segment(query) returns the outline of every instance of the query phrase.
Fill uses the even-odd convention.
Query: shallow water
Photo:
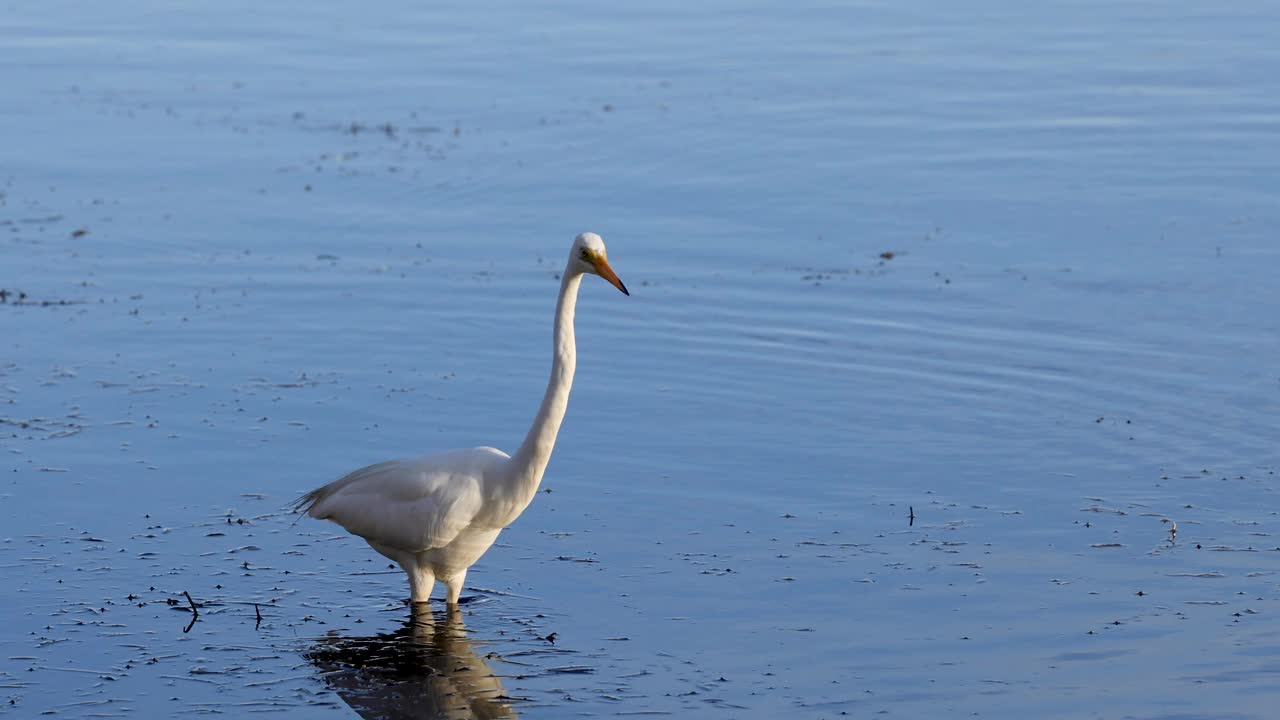
[[[0,449],[1,566],[0,715],[89,717],[268,713],[297,717],[535,717],[711,713],[731,717],[960,714],[985,717],[1266,718],[1280,695],[1277,508],[1277,187],[1280,57],[1273,49],[1274,6],[1076,2],[1016,9],[1000,4],[686,4],[363,8],[233,4],[19,5],[2,14],[0,221]],[[462,621],[406,627],[404,577],[355,539],[281,511],[298,494],[366,462],[459,446],[518,444],[545,384],[555,278],[574,233],[600,231],[632,297],[588,281],[578,310],[579,381],[543,493],[472,572]]]

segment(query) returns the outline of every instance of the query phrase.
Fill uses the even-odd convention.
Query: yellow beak
[[[604,257],[597,257],[593,263],[599,275],[625,294],[629,296],[629,292],[607,261]]]

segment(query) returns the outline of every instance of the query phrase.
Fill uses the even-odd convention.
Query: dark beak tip
[[[630,294],[624,284],[620,283],[620,288],[619,288],[626,296],[630,296]]]

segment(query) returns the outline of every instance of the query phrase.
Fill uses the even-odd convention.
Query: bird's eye
[[[590,251],[585,248],[581,250],[581,259],[586,260],[590,259]]]

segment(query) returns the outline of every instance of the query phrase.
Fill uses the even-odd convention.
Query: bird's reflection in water
[[[398,631],[373,637],[357,638],[332,637],[323,639],[305,655],[320,670],[325,683],[362,717],[369,720],[495,718],[514,718],[518,716],[507,703],[502,684],[486,661],[476,653],[467,637],[460,613],[456,611],[437,617],[423,604]]]

